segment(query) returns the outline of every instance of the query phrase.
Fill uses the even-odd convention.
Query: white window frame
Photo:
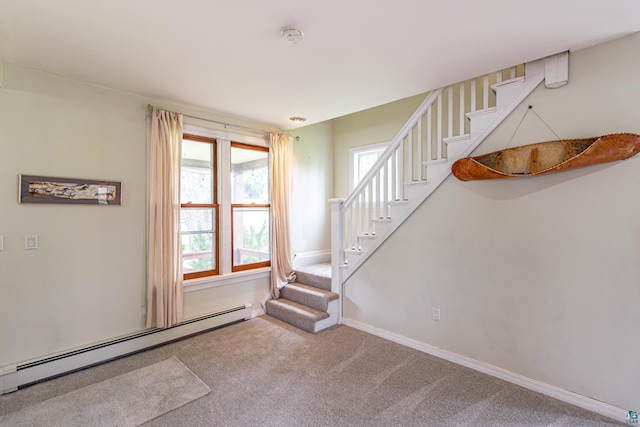
[[[355,176],[356,162],[357,156],[376,150],[381,150],[382,153],[389,145],[392,141],[385,141],[387,142],[382,142],[371,144],[355,147],[350,148],[349,153],[350,158],[349,163],[349,191],[353,191],[357,183],[355,180]],[[363,178],[365,174],[360,174],[359,179]]]
[[[269,147],[269,141],[268,136],[263,137],[251,136],[189,124],[183,124],[183,133],[212,138],[216,139],[218,165],[217,169],[219,214],[219,256],[219,274],[186,280],[184,282],[184,292],[189,292],[251,280],[270,277],[271,267],[265,267],[242,271],[232,272],[231,221],[231,196],[230,185],[231,173],[230,154],[232,141],[260,147]]]

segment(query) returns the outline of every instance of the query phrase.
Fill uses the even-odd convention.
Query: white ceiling
[[[308,118],[307,125],[369,108],[502,68],[567,50],[574,51],[640,30],[640,0],[393,0],[106,0],[0,0],[0,60],[151,97],[236,115],[288,130],[298,126],[287,119],[297,114]],[[292,46],[280,38],[280,29],[291,26],[301,29],[305,35],[301,43]]]

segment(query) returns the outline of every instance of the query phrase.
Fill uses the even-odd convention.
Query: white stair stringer
[[[327,318],[317,321],[314,328],[314,332],[319,332],[330,327],[339,323],[339,317],[342,315],[339,311],[340,303],[338,299],[330,301],[328,305],[327,312],[330,315]]]
[[[470,133],[443,139],[447,146],[447,158],[424,162],[427,179],[405,184],[405,188],[410,187],[406,193],[411,195],[404,203],[404,208],[400,210],[396,209],[393,217],[382,220],[374,219],[375,233],[367,243],[366,247],[359,248],[355,251],[350,250],[345,254],[347,262],[339,267],[339,286],[351,276],[367,259],[435,190],[451,174],[451,165],[460,158],[468,156],[544,79],[545,75],[544,59],[525,64],[525,76],[505,81],[492,85],[492,89],[496,95],[496,106],[465,114],[470,122]]]

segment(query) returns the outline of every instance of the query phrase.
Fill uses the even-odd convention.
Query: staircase
[[[524,65],[503,70],[431,92],[394,139],[388,148],[347,199],[332,199],[332,242],[333,289],[336,293],[342,285],[357,269],[451,173],[451,166],[457,159],[468,156],[545,78],[545,60],[538,60]]]
[[[297,268],[296,273],[296,282],[285,285],[280,291],[280,298],[276,300],[266,300],[266,311],[269,315],[309,332],[314,333],[333,325],[337,324],[338,302],[339,293],[331,292],[331,263],[323,263]]]
[[[331,199],[331,253],[330,280],[324,278],[321,287],[315,281],[312,289],[296,284],[287,285],[282,291],[283,298],[267,301],[269,314],[313,333],[340,322],[342,307],[338,300],[343,284],[365,261],[451,173],[451,165],[460,158],[466,157],[549,75],[557,74],[558,55],[499,71],[431,92],[393,140],[389,146],[347,199]],[[312,298],[325,298],[328,307],[310,303],[311,297],[306,294],[319,289],[329,293]],[[307,285],[308,276],[302,273],[297,280]]]

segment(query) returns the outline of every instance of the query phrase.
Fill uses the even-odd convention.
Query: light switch
[[[0,251],[3,251],[4,250],[3,237],[4,236],[0,235]]]
[[[34,235],[25,235],[25,249],[28,250],[33,250],[38,249],[38,235],[36,234]]]

